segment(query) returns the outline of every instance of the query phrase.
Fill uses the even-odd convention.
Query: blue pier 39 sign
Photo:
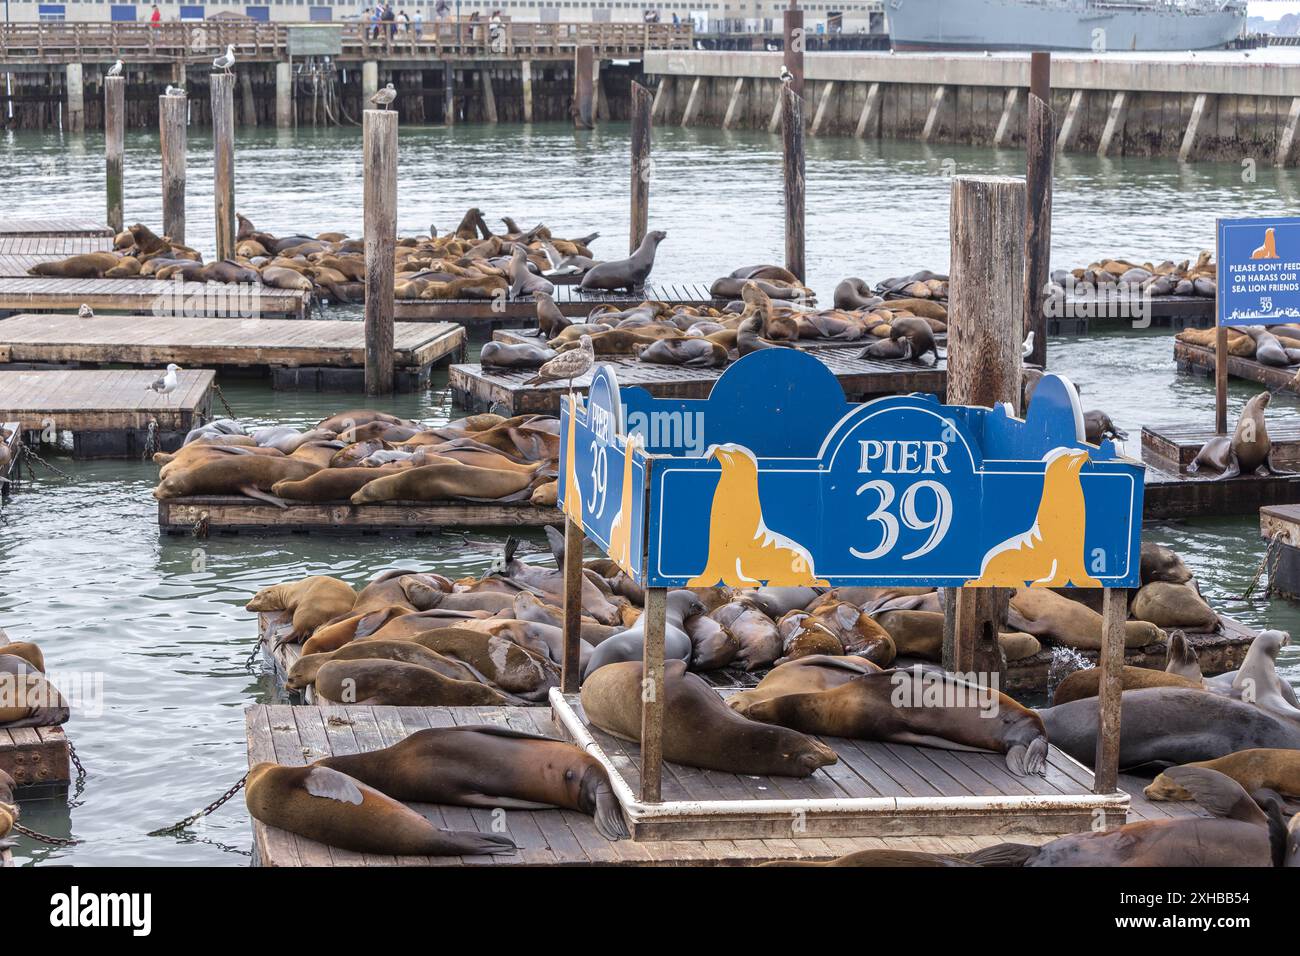
[[[1300,218],[1272,218],[1262,219],[1218,220],[1217,295],[1219,324],[1226,326],[1270,325],[1300,321]]]
[[[1039,382],[1024,421],[1003,408],[945,406],[929,395],[899,396],[858,404],[846,402],[839,384],[822,363],[796,350],[772,349],[751,354],[728,368],[705,400],[654,399],[638,388],[623,389],[612,436],[605,447],[611,468],[603,470],[591,421],[605,417],[614,395],[612,377],[596,377],[587,409],[563,415],[562,432],[577,468],[561,468],[562,501],[582,500],[584,528],[603,547],[610,535],[585,505],[600,498],[600,476],[619,469],[630,477],[618,482],[623,513],[636,510],[637,487],[645,487],[644,519],[631,521],[630,551],[644,546],[642,583],[651,587],[841,585],[1128,587],[1138,585],[1143,466],[1118,455],[1111,443],[1086,444],[1078,397],[1069,381],[1049,374]]]

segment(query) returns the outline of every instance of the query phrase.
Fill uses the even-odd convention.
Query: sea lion
[[[1130,614],[1135,619],[1149,622],[1163,629],[1182,628],[1197,631],[1213,631],[1219,629],[1219,617],[1190,585],[1173,583],[1165,581],[1156,581],[1141,586],[1133,597],[1130,606]]]
[[[809,613],[811,618],[827,628],[838,637],[842,644],[844,653],[865,658],[883,667],[889,666],[898,652],[889,632],[858,606],[848,602],[824,601]]]
[[[335,618],[315,629],[307,640],[302,643],[301,654],[308,655],[331,652],[339,649],[353,641],[373,634],[394,618],[414,611],[408,606],[394,606],[350,612],[343,616]]]
[[[418,616],[408,615],[397,619],[366,640],[410,640],[440,654],[463,662],[479,673],[496,688],[529,700],[544,698],[549,689],[558,683],[559,671],[549,659],[517,644],[506,638],[446,625],[424,630],[409,629],[402,623]]]
[[[813,693],[792,694],[754,703],[745,712],[750,719],[794,728],[808,733],[965,750],[975,750],[1003,753],[1008,769],[1017,776],[1044,773],[1049,740],[1041,718],[1003,693],[959,680],[955,675],[916,667],[861,675],[836,688]]]
[[[291,628],[281,636],[286,640],[301,642],[327,621],[351,611],[358,596],[352,587],[340,579],[328,576],[318,575],[261,589],[246,603],[246,610],[255,612],[286,611],[292,614]]]
[[[1289,633],[1275,630],[1266,630],[1259,633],[1252,642],[1239,670],[1232,676],[1231,691],[1232,697],[1255,705],[1300,727],[1300,708],[1296,707],[1294,689],[1277,674],[1275,661],[1280,648],[1290,642]]]
[[[684,628],[685,618],[704,612],[704,606],[690,590],[673,590],[667,595],[665,606],[665,659],[687,660],[693,655],[693,645]],[[602,641],[595,649],[583,669],[583,680],[587,680],[597,669],[618,662],[640,660],[644,654],[645,620],[644,614],[633,626]]]
[[[551,282],[529,270],[526,252],[522,245],[515,245],[510,260],[507,272],[510,281],[509,298],[518,298],[539,292],[549,294],[553,293],[555,287]]]
[[[514,472],[480,468],[454,462],[426,465],[402,470],[365,484],[350,497],[351,503],[357,505],[383,501],[496,500],[507,499],[528,489],[532,482],[531,476]]]
[[[405,424],[404,420],[390,414],[370,409],[355,409],[336,414],[319,422],[316,428],[341,433],[354,428],[374,422],[380,422],[394,425]]]
[[[698,671],[714,670],[724,667],[735,658],[740,649],[740,643],[731,632],[705,613],[699,613],[685,619],[684,628],[691,641],[693,650],[690,660],[691,669]]]
[[[1192,574],[1180,557],[1173,550],[1145,541],[1141,544],[1140,561],[1140,572],[1142,583],[1146,584],[1157,581],[1165,581],[1181,584],[1191,580]]]
[[[1122,691],[1153,687],[1179,687],[1204,691],[1203,683],[1174,674],[1149,668],[1124,665],[1121,672]],[[1062,680],[1055,690],[1052,700],[1054,706],[1086,698],[1098,697],[1102,668],[1094,667],[1075,671]]]
[[[1081,603],[1062,596],[1047,588],[1039,587],[1017,588],[1010,599],[1008,625],[1016,630],[1031,634],[1039,638],[1047,637],[1067,646],[1089,650],[1101,650],[1103,631],[1102,615]],[[1125,621],[1125,648],[1141,647],[1166,641],[1164,632],[1151,623],[1143,621]]]
[[[833,294],[833,304],[836,309],[851,310],[861,310],[872,309],[884,302],[883,298],[874,294],[866,281],[856,277],[849,277],[841,281],[836,287]]]
[[[874,619],[891,637],[897,655],[935,661],[942,660],[943,629],[945,614],[935,611],[898,609],[880,612]],[[999,633],[999,644],[1009,661],[1019,660],[1037,653],[1041,650],[1041,643],[1030,634],[1012,631]]]
[[[1231,438],[1218,436],[1207,441],[1187,468],[1188,473],[1197,474],[1203,467],[1218,472],[1218,478],[1223,479],[1257,473],[1261,475],[1290,473],[1274,466],[1271,460],[1272,445],[1268,435],[1264,413],[1270,402],[1271,394],[1265,391],[1250,399],[1244,408]]]
[[[1181,764],[1213,759],[1241,750],[1253,748],[1300,748],[1300,729],[1256,706],[1200,690],[1180,687],[1155,687],[1128,691],[1121,695],[1121,734],[1119,764],[1122,769],[1149,763]],[[1094,699],[1084,699],[1038,710],[1052,744],[1091,768],[1096,750],[1098,707]]]
[[[1199,662],[1199,655],[1182,630],[1173,630],[1169,634],[1165,672],[1200,683],[1204,686],[1203,674]]]
[[[353,610],[357,612],[397,605],[405,606],[416,611],[428,611],[435,608],[442,608],[443,597],[454,588],[451,580],[440,574],[399,568],[382,572],[374,576],[358,594]]]
[[[738,642],[739,649],[735,658],[750,672],[772,664],[784,654],[784,640],[776,625],[766,614],[744,601],[737,600],[714,610],[709,616],[729,631]]]
[[[286,689],[300,692],[315,682],[318,671],[328,662],[338,660],[379,659],[393,660],[425,667],[451,679],[463,681],[478,681],[481,676],[465,663],[446,657],[412,641],[358,640],[327,652],[303,653],[289,670],[285,682]]]
[[[844,653],[844,648],[840,638],[822,623],[815,620],[806,611],[792,611],[775,623],[782,640],[782,656],[774,663],[779,664],[813,655],[835,655]]]
[[[1103,439],[1120,440],[1127,439],[1128,435],[1125,431],[1116,426],[1108,414],[1100,410],[1091,410],[1084,413],[1085,439],[1089,444],[1100,445]]]
[[[727,349],[704,338],[694,337],[660,339],[640,351],[638,357],[641,361],[656,364],[674,365],[692,368],[720,368],[726,365],[728,360]]]
[[[666,237],[666,231],[652,230],[647,233],[635,252],[626,259],[598,263],[585,273],[578,289],[585,291],[592,290],[611,291],[623,289],[633,292],[643,287],[653,268],[657,247]]]
[[[280,498],[297,501],[326,502],[346,502],[367,483],[381,477],[395,473],[398,469],[391,466],[375,467],[333,467],[321,469],[302,479],[277,481],[271,488],[271,493]]]
[[[890,339],[894,341],[905,340],[909,345],[907,357],[919,361],[925,354],[930,354],[937,360],[939,355],[932,328],[928,321],[920,318],[896,316],[890,323]]]
[[[66,723],[70,715],[70,709],[64,697],[46,678],[44,674],[25,659],[16,655],[0,652],[0,727],[7,729],[56,726]]]
[[[687,673],[684,661],[665,661],[664,689],[663,757],[673,763],[740,774],[807,777],[819,768],[837,762],[837,754],[826,745],[795,730],[752,722],[725,705],[717,693],[696,675]],[[625,661],[597,669],[583,684],[580,700],[587,719],[599,729],[626,740],[639,741],[641,734],[644,665],[638,661]]]
[[[558,335],[566,328],[572,324],[571,320],[563,315],[550,294],[538,291],[534,293],[538,323],[538,335],[546,339],[550,339]]]
[[[882,668],[867,659],[855,656],[813,655],[785,662],[774,667],[754,688],[737,693],[726,698],[726,704],[741,714],[746,714],[750,706],[758,702],[792,694],[814,693],[840,686],[861,675],[881,672]]]
[[[485,367],[516,368],[537,368],[556,357],[557,353],[552,349],[529,343],[509,344],[493,340],[484,344],[480,352],[480,363]]]
[[[27,270],[27,275],[72,278],[101,278],[118,264],[119,258],[116,254],[108,252],[95,252],[74,255],[58,261],[37,263]]]
[[[981,864],[965,859],[963,855],[954,855],[886,848],[861,850],[830,860],[823,861],[809,860],[777,860],[758,864],[763,867],[857,867],[886,868],[975,867]]]
[[[240,494],[285,508],[287,503],[269,493],[276,483],[285,480],[300,480],[320,469],[316,464],[294,458],[253,455],[232,455],[199,462],[193,466],[168,474],[154,490],[153,495],[157,500],[198,495],[231,495]]]
[[[11,849],[16,844],[8,838],[13,826],[20,813],[19,808],[14,798],[14,792],[16,784],[12,777],[4,771],[0,769],[0,850]]]
[[[1191,763],[1184,766],[1208,768],[1234,779],[1246,792],[1251,793],[1266,788],[1287,797],[1300,797],[1300,752],[1286,749],[1252,748],[1211,760]],[[1194,799],[1191,792],[1175,782],[1167,772],[1162,772],[1142,791],[1148,799],[1156,801],[1185,801]]]
[[[578,747],[559,740],[489,725],[466,725],[417,731],[391,747],[364,753],[323,758],[314,765],[336,769],[400,801],[501,809],[568,808],[594,817],[598,830],[609,840],[626,839],[629,835],[622,811],[603,765]]]
[[[43,653],[37,644],[27,642],[6,642],[4,632],[0,629],[0,654],[14,655],[23,659],[39,672],[44,673],[46,669]]]
[[[416,664],[390,659],[362,658],[331,660],[322,665],[316,673],[315,691],[322,699],[336,703],[399,706],[498,706],[511,703],[513,699],[482,683],[451,678],[435,670]]]
[[[469,831],[451,831],[437,828],[417,812],[385,794],[338,771],[322,766],[290,767],[262,761],[248,772],[245,799],[250,814],[257,820],[325,844],[363,853],[444,856],[510,853],[516,846],[507,836]]]

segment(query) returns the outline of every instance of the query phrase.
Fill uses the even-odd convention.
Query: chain
[[[160,829],[150,832],[148,836],[161,836],[179,832],[187,828],[200,819],[213,813],[243,789],[247,781],[248,775],[247,773],[219,798],[201,810],[194,813],[170,827]]]
[[[1267,598],[1273,590],[1273,582],[1276,578],[1276,572],[1282,549],[1281,545],[1284,532],[1278,530],[1269,539],[1265,553],[1255,573],[1240,599],[1249,600],[1260,581],[1267,575],[1267,583],[1264,589],[1263,597]]]
[[[155,452],[159,450],[158,439],[158,423],[156,419],[151,418],[148,424],[147,432],[142,456],[142,460],[149,460]]]
[[[32,478],[35,478],[35,472],[31,465],[32,460],[36,461],[57,475],[68,480],[72,480],[70,475],[49,463],[38,454],[27,443],[21,446],[25,458],[28,462],[29,473]]]
[[[214,383],[212,387],[216,395],[231,419],[238,419],[237,415],[227,400],[220,386]]]
[[[84,790],[87,773],[70,739],[65,738],[69,753],[69,757],[77,772],[72,796],[68,799],[68,807],[74,808],[80,805],[79,799]]]
[[[202,511],[196,519],[192,529],[192,536],[198,539],[205,539],[209,536],[210,522],[210,516],[208,511]]]
[[[59,847],[69,847],[78,845],[81,841],[69,838],[54,837],[31,830],[14,821],[11,828],[16,832],[29,838],[48,845]]]

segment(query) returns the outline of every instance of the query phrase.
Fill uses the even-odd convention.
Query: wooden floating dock
[[[62,727],[17,728],[7,729],[0,727],[0,769],[12,776],[19,790],[42,795],[66,789],[71,781],[71,766],[68,741]],[[9,640],[0,632],[0,654]]]
[[[262,286],[147,278],[87,279],[32,276],[0,276],[0,312],[77,311],[82,304],[88,304],[92,309],[188,318],[213,317],[238,320],[270,317],[305,318],[311,301],[310,293]]]
[[[1300,600],[1300,504],[1266,506],[1260,509],[1260,535],[1269,541],[1265,563],[1268,573],[1268,586],[1270,591],[1290,600]]]
[[[535,506],[527,501],[504,503],[460,501],[430,502],[390,502],[353,505],[346,501],[322,503],[295,502],[284,508],[242,496],[198,496],[159,500],[158,507],[159,530],[168,534],[189,534],[200,528],[204,534],[330,532],[356,534],[435,534],[445,529],[474,528],[535,528],[563,523],[562,513],[556,508]]]
[[[22,220],[0,219],[0,238],[37,237],[100,237],[112,239],[115,234],[109,225],[70,218],[55,218],[44,220]]]
[[[147,387],[158,378],[158,370],[113,370],[0,371],[0,420],[19,421],[22,432],[35,433],[54,431],[74,434],[73,454],[80,458],[139,457],[151,448],[167,450],[178,448],[188,430],[210,417],[214,374],[211,370],[181,370],[177,389],[169,396],[158,395]]]
[[[395,318],[399,321],[454,321],[472,329],[485,331],[536,319],[536,302],[530,297],[513,299],[396,299],[395,304]],[[641,293],[632,295],[611,292],[583,293],[574,285],[557,285],[553,297],[562,314],[571,317],[586,317],[598,306],[609,305],[621,310],[634,307],[645,301],[660,302],[668,305],[721,306],[724,302],[713,297],[707,285],[697,283],[675,284],[647,284]]]
[[[218,368],[221,372],[254,369],[270,375],[273,388],[304,388],[322,391],[364,390],[365,325],[351,321],[275,319],[232,320],[219,318],[180,319],[148,315],[100,316],[88,320],[72,315],[24,314],[0,321],[0,375],[5,371],[5,362],[22,366],[122,364],[160,369],[173,362],[184,367]],[[433,366],[440,361],[464,356],[466,330],[451,323],[396,323],[394,331],[396,382],[399,390],[409,391],[427,386]]]
[[[1284,390],[1300,394],[1300,369],[1295,366],[1284,368],[1265,365],[1251,358],[1228,355],[1228,376],[1260,383],[1273,390]],[[1215,354],[1214,349],[1174,340],[1174,357],[1180,372],[1213,376],[1215,368]]]
[[[365,855],[321,844],[253,820],[254,863],[263,866],[548,865],[613,866],[710,865],[743,866],[778,860],[827,860],[864,849],[888,849],[946,853],[968,853],[1009,839],[1034,845],[1048,841],[1053,835],[1012,829],[1000,834],[924,836],[821,836],[792,834],[789,813],[784,816],[784,835],[750,839],[706,838],[610,842],[597,831],[590,816],[567,810],[510,810],[505,815],[506,830],[521,849],[512,855],[429,858]],[[250,766],[263,760],[298,767],[326,756],[362,752],[389,746],[422,728],[488,724],[559,738],[564,734],[549,708],[541,707],[404,707],[256,705],[245,710]],[[811,789],[876,789],[844,763],[833,768],[842,783],[820,773],[804,781],[791,778],[750,778],[665,764],[665,795],[673,798],[688,787],[718,797],[750,798],[761,786],[771,795],[801,799]],[[1006,790],[1033,796],[1028,787],[1078,789],[1091,784],[1091,774],[1075,764],[1067,774],[1058,765],[1063,758],[1054,754],[1053,777],[1032,779],[1026,787],[1004,773],[993,781],[966,770],[967,762],[956,758],[982,756],[926,749],[924,765],[928,778],[907,780],[914,788],[934,792],[959,789]],[[1207,814],[1193,803],[1151,803],[1140,794],[1145,781],[1122,774],[1120,784],[1128,793],[1128,819],[1164,819]],[[413,803],[413,808],[441,827],[490,831],[494,821],[492,810]],[[855,759],[862,770],[884,785],[907,767],[890,746],[855,742],[863,756]],[[619,761],[623,774],[635,782],[635,765]]]
[[[8,452],[7,463],[0,470],[0,478],[7,479],[0,482],[0,503],[11,495],[13,483],[18,480],[20,473],[20,460],[22,448],[21,425],[18,421],[0,421],[0,446]],[[7,432],[8,438],[3,437]]]
[[[475,412],[497,409],[502,415],[539,414],[558,415],[562,398],[569,389],[564,380],[531,387],[523,384],[535,374],[535,370],[485,369],[479,364],[451,365],[449,379],[454,405]],[[861,359],[843,349],[819,349],[811,352],[836,375],[849,401],[863,401],[885,395],[924,392],[943,395],[946,389],[946,363],[941,360],[933,367],[914,362]],[[658,398],[705,399],[723,369],[699,369],[649,363],[630,358],[612,358],[601,361],[615,367],[620,386],[639,386]],[[585,393],[591,381],[591,372],[574,380],[574,391]]]
[[[112,250],[113,239],[105,237],[47,237],[27,236],[5,237],[0,235],[0,277],[24,277],[29,275],[28,270],[38,263],[63,259],[73,255]]]
[[[1264,505],[1300,503],[1300,475],[1245,475],[1223,480],[1212,472],[1187,473],[1185,469],[1213,433],[1211,429],[1194,426],[1174,426],[1155,429],[1143,427],[1141,458],[1146,466],[1143,513],[1145,520],[1253,514]],[[1286,467],[1300,467],[1300,429],[1288,423],[1268,429],[1275,448],[1280,448],[1279,463]]]
[[[1114,300],[1067,299],[1060,305],[1047,305],[1048,309],[1059,309],[1064,315],[1046,318],[1048,335],[1085,335],[1091,332],[1115,331],[1136,327],[1134,316],[1086,315],[1079,314],[1100,309],[1118,311],[1120,306]],[[1208,328],[1215,324],[1215,299],[1196,296],[1158,296],[1150,299],[1149,327],[1179,330],[1190,328]]]
[[[858,340],[850,341],[827,339],[800,339],[791,346],[804,351],[838,348],[861,350],[879,339],[872,337],[865,337]],[[535,328],[495,329],[492,334],[493,340],[507,344],[545,345],[545,340],[537,336]],[[947,334],[939,334],[935,338],[940,347],[945,347]]]

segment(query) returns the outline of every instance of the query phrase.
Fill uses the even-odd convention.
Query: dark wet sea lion
[[[648,232],[635,252],[626,259],[599,263],[585,273],[579,287],[583,290],[600,290],[611,291],[619,289],[634,291],[643,287],[652,270],[658,244],[666,238],[666,232],[654,230]]]
[[[1188,473],[1197,473],[1204,467],[1219,473],[1221,479],[1257,473],[1262,474],[1291,474],[1276,467],[1271,461],[1272,446],[1268,435],[1264,412],[1270,403],[1271,394],[1266,391],[1253,397],[1244,407],[1232,437],[1218,436],[1207,441],[1187,469]]]
[[[437,671],[420,665],[391,659],[361,658],[332,660],[321,666],[317,673],[315,683],[316,693],[323,699],[337,703],[382,706],[497,706],[512,703],[512,698],[483,683],[450,678]]]
[[[713,670],[724,667],[735,658],[740,648],[739,641],[724,627],[705,613],[689,616],[684,623],[684,629],[692,642],[691,669],[697,671]]]
[[[740,645],[736,658],[749,672],[772,664],[784,654],[784,641],[777,627],[767,614],[743,601],[737,600],[714,610],[710,616],[729,631]]]
[[[9,729],[54,726],[66,723],[70,715],[70,709],[62,694],[46,679],[45,675],[23,657],[2,652],[4,645],[0,645],[0,728]]]
[[[1149,763],[1181,764],[1217,758],[1236,751],[1253,748],[1300,748],[1300,730],[1255,706],[1201,690],[1171,687],[1159,687],[1126,691],[1121,695],[1122,709],[1121,717],[1120,768],[1127,768]],[[1095,699],[1084,699],[1039,710],[1052,744],[1089,767],[1094,763],[1096,747],[1098,708]]]
[[[859,310],[872,308],[884,302],[883,298],[874,294],[866,281],[856,277],[851,277],[843,280],[836,286],[833,296],[833,304],[835,308],[847,310]]]
[[[538,368],[558,354],[552,349],[529,343],[509,344],[493,340],[484,344],[480,352],[480,363],[486,367],[519,368]]]
[[[1125,431],[1116,426],[1108,414],[1100,410],[1091,410],[1084,413],[1085,435],[1085,440],[1092,444],[1100,444],[1103,439],[1127,439],[1128,435]]]
[[[318,672],[327,663],[337,660],[377,659],[394,660],[425,667],[451,679],[465,681],[478,681],[481,676],[465,663],[446,657],[412,641],[356,640],[331,651],[314,653],[303,653],[290,669],[284,684],[289,690],[300,691],[314,683]]]
[[[608,839],[619,840],[629,836],[622,812],[602,763],[575,746],[562,741],[489,725],[463,726],[420,730],[388,748],[365,753],[324,758],[315,764],[343,772],[400,801],[511,810],[560,807],[594,816],[598,830]]]
[[[870,661],[856,656],[811,655],[777,665],[753,688],[726,697],[726,704],[744,715],[750,706],[758,702],[797,693],[814,693],[840,686],[861,675],[880,672],[881,668]]]
[[[795,730],[752,722],[725,705],[717,693],[696,675],[689,674],[683,661],[666,661],[664,672],[665,691],[663,737],[664,759],[684,765],[742,774],[805,777],[839,759],[829,747]],[[635,660],[611,664],[596,671],[582,684],[581,703],[588,720],[599,729],[623,739],[639,741],[641,734],[643,665]]]
[[[863,675],[835,688],[814,693],[786,695],[751,704],[746,713],[750,719],[778,724],[808,733],[957,749],[1004,753],[1009,771],[1019,776],[1042,773],[1046,762],[1048,740],[1041,718],[1006,695],[960,681],[950,674],[910,668]]]
[[[906,317],[895,317],[890,324],[890,339],[894,341],[905,340],[909,343],[909,358],[919,361],[927,353],[938,359],[938,351],[931,325],[922,318]]]
[[[1145,541],[1141,544],[1140,561],[1140,572],[1142,583],[1146,584],[1155,581],[1167,581],[1175,583],[1186,583],[1192,578],[1192,574],[1180,557],[1173,550]]]
[[[245,798],[249,813],[259,821],[325,844],[363,853],[407,855],[453,856],[512,852],[516,846],[508,837],[471,831],[440,830],[420,814],[374,788],[327,767],[286,767],[263,761],[249,770]]]
[[[659,340],[641,350],[638,356],[641,361],[658,364],[663,364],[694,368],[720,368],[727,364],[727,350],[721,346],[701,337],[686,337],[674,339],[667,338]]]

